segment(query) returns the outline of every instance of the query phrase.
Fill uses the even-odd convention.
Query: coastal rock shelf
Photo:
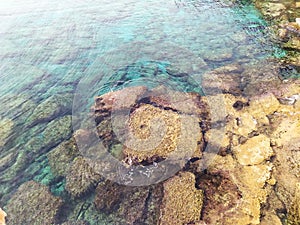
[[[300,54],[299,3],[293,0],[280,1],[276,0],[164,0],[141,0],[111,1],[107,0],[63,1],[56,0],[42,1],[25,0],[0,3],[0,192],[0,223],[11,225],[230,225],[300,225],[300,82],[299,78]]]
[[[177,174],[158,184],[142,187],[129,187],[109,181],[98,171],[104,164],[98,164],[80,152],[73,138],[53,149],[48,155],[52,173],[66,180],[64,195],[71,195],[70,199],[64,197],[60,198],[52,196],[46,188],[32,181],[25,182],[11,198],[6,208],[8,220],[26,224],[30,216],[38,224],[34,218],[40,211],[47,214],[42,224],[51,224],[55,221],[66,220],[58,211],[63,208],[70,207],[67,217],[70,221],[81,219],[82,223],[93,220],[113,220],[115,224],[173,224],[176,218],[176,224],[237,224],[241,225],[267,223],[268,219],[280,224],[288,219],[290,225],[299,222],[298,193],[299,173],[300,117],[298,100],[286,105],[281,99],[299,96],[300,90],[299,80],[293,83],[283,84],[284,92],[278,90],[249,98],[227,94],[221,94],[226,110],[226,119],[223,140],[217,140],[213,137],[214,121],[210,105],[217,96],[201,96],[195,93],[183,93],[172,91],[162,96],[164,86],[151,90],[141,86],[131,87],[97,97],[91,111],[94,115],[95,127],[108,120],[111,125],[111,114],[129,109],[129,127],[137,139],[151,138],[149,130],[158,118],[166,121],[164,125],[173,128],[165,133],[157,143],[151,143],[152,148],[140,153],[137,146],[130,150],[116,139],[113,126],[96,130],[100,142],[105,140],[107,151],[112,152],[116,143],[119,149],[113,153],[126,166],[157,164],[171,156],[173,161],[182,159],[183,155],[178,154],[173,159],[171,153],[176,152],[179,136],[174,136],[182,123],[177,122],[167,123],[170,119],[188,115],[194,118],[199,129],[195,139],[190,139],[189,143],[195,141],[197,144]],[[205,146],[212,143],[218,150],[210,164],[203,171],[203,165],[207,154]],[[44,209],[40,209],[38,198],[27,198],[32,195],[47,196],[53,207],[46,204]],[[84,139],[90,131],[82,130],[74,133]],[[19,204],[19,198],[26,198],[21,209],[14,204]],[[167,101],[169,96],[176,100],[174,105]],[[288,210],[288,215],[277,213]],[[142,110],[137,118],[137,110]],[[190,147],[186,144],[185,150]],[[120,99],[122,104],[117,104]],[[141,98],[144,94],[147,98]],[[128,96],[125,101],[124,96]]]

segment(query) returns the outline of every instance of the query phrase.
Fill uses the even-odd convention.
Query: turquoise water
[[[46,155],[63,141],[71,137],[71,121],[73,93],[87,92],[91,102],[95,95],[128,86],[132,83],[154,86],[158,83],[173,86],[182,91],[195,91],[203,94],[201,86],[201,75],[219,67],[231,64],[249,65],[284,56],[284,52],[272,43],[265,22],[251,4],[235,5],[228,1],[200,0],[161,1],[155,0],[124,0],[112,2],[107,0],[63,1],[54,0],[43,2],[14,0],[8,3],[0,3],[0,55],[1,59],[0,74],[0,123],[2,132],[0,142],[0,203],[4,206],[17,188],[26,181],[35,180],[50,187],[53,194],[66,198],[64,189],[65,179],[53,174]],[[82,215],[81,219],[86,219],[92,224],[101,224],[96,218]],[[188,75],[179,77],[172,76],[179,71]],[[83,81],[88,81],[92,86],[82,86]],[[90,202],[90,198],[79,200]],[[193,75],[193,80],[188,78]]]

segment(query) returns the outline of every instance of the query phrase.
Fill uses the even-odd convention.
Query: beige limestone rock
[[[257,7],[261,9],[262,14],[269,19],[287,19],[287,15],[285,14],[286,8],[284,4],[275,2],[265,2],[261,3],[258,1]],[[260,5],[262,6],[259,6]]]
[[[129,124],[129,133],[133,134],[125,139],[123,152],[127,159],[133,162],[140,162],[157,158],[165,158],[170,156],[170,153],[177,158],[183,158],[190,154],[191,157],[197,150],[197,142],[201,142],[202,136],[198,123],[197,117],[179,115],[179,114],[170,110],[165,110],[149,105],[143,105],[138,108],[130,115]],[[197,154],[200,155],[200,149]]]
[[[275,141],[278,147],[279,146],[280,146],[288,144],[294,140],[300,138],[300,112],[292,112],[293,107],[290,107],[290,110],[281,110],[281,113],[277,115],[276,119],[281,122],[276,126],[276,129],[272,135],[272,137]],[[289,107],[284,107],[287,108]]]
[[[236,176],[239,180],[244,188],[248,189],[254,196],[256,196],[260,197],[260,192],[259,194],[258,190],[263,188],[267,180],[269,180],[271,176],[272,167],[271,163],[270,165],[262,165],[246,166],[242,167],[238,174],[235,174]]]
[[[272,135],[273,141],[276,146],[274,148],[276,155],[275,161],[274,161],[276,168],[273,173],[275,178],[277,181],[277,194],[281,201],[283,201],[287,208],[289,208],[291,204],[295,191],[296,185],[294,184],[299,183],[300,173],[300,122],[300,118],[299,113],[295,112],[289,112],[283,113],[281,112],[276,118],[279,122],[278,124],[274,124],[276,128]]]
[[[234,223],[242,225],[249,224],[260,224],[260,213],[261,203],[265,202],[268,195],[268,190],[264,189],[265,184],[271,175],[272,165],[256,165],[254,166],[243,166],[240,170],[235,172],[234,176],[237,180],[238,187],[242,193],[242,198],[240,203],[236,210],[238,215],[234,218],[229,218],[226,224],[234,224]]]
[[[269,224],[276,225],[282,225],[281,221],[278,216],[274,213],[269,213],[265,215],[262,219],[260,225],[271,225]]]
[[[0,225],[6,225],[5,220],[5,218],[7,215],[0,207]]]
[[[247,135],[256,130],[257,130],[257,122],[255,118],[249,113],[245,112],[246,113],[241,113],[240,116],[236,117],[235,120],[232,120],[233,123],[231,128],[230,129],[236,134],[241,135],[245,137],[249,136]]]
[[[271,93],[270,93],[262,95],[253,97],[254,98],[250,99],[250,105],[248,108],[248,112],[253,116],[258,119],[259,119],[267,115],[274,113],[279,107],[279,103],[275,96]]]
[[[256,224],[260,224],[261,208],[261,204],[265,203],[269,194],[269,189],[266,188],[266,186],[272,178],[271,174],[273,167],[271,163],[268,163],[250,166],[243,166],[239,165],[235,159],[230,155],[222,156],[218,155],[214,157],[208,168],[209,173],[227,173],[230,175],[231,179],[238,188],[241,197],[237,203],[228,211],[219,216],[219,219],[214,218],[217,222],[211,224],[216,224],[229,225],[236,224],[241,225]],[[205,204],[203,209],[205,209]]]
[[[201,211],[203,203],[203,194],[202,190],[197,190],[195,187],[195,177],[192,173],[188,172],[183,172],[178,175],[170,179],[164,183],[164,195],[162,205],[161,204],[160,220],[159,224],[164,225],[184,224],[200,220]]]
[[[260,136],[255,136],[247,140],[247,142],[241,145],[236,146],[232,149],[238,161],[241,165],[256,165],[261,163],[268,159],[274,154],[272,149],[270,146],[270,139],[268,138],[264,135],[258,135]]]

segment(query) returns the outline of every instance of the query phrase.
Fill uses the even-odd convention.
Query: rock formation
[[[0,225],[6,225],[5,220],[5,218],[7,215],[0,207]]]
[[[19,187],[17,191],[12,197],[6,207],[7,215],[7,219],[10,224],[21,224],[25,225],[40,224],[51,225],[55,223],[61,206],[62,206],[62,200],[58,197],[53,196],[46,187],[33,181],[30,181],[23,184]]]

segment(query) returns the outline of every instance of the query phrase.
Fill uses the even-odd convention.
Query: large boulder
[[[96,173],[94,169],[85,158],[84,158],[80,156],[73,160],[72,164],[70,167],[67,172],[66,179],[66,187],[65,187],[67,191],[73,198],[77,198],[82,196],[92,189],[96,187],[97,183],[100,181],[101,177],[98,173]]]
[[[27,120],[31,127],[39,123],[48,122],[58,117],[59,116],[64,115],[71,114],[72,104],[72,99],[73,101],[72,95],[69,94],[65,95],[55,95],[48,98],[42,102],[35,108],[33,112]]]
[[[47,187],[33,181],[30,181],[23,184],[19,187],[17,191],[12,197],[6,207],[7,215],[8,220],[10,224],[35,225],[51,225],[55,223],[57,219],[58,213],[62,205],[62,200],[58,197],[53,196],[49,191]]]
[[[171,178],[168,181],[164,182],[164,194],[161,207],[160,216],[160,224],[168,225],[179,224],[187,224],[191,222],[199,221],[201,213],[203,202],[203,191],[195,188],[195,177],[193,173],[187,172],[183,172],[178,175]]]
[[[75,142],[74,138],[71,138],[71,139],[61,143],[47,154],[52,173],[57,176],[66,176],[68,169],[71,164],[71,163],[75,157],[79,156],[79,151]]]
[[[144,187],[131,187],[117,184],[110,181],[100,182],[96,189],[96,193],[94,203],[98,211],[106,213],[116,213],[114,214],[121,222],[128,224],[157,224],[159,211],[159,206],[161,202],[162,194],[162,185],[155,185]]]

